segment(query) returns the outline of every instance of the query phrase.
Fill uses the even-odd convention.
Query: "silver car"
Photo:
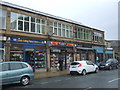
[[[0,85],[10,84],[17,83],[21,83],[23,85],[27,85],[31,82],[30,81],[34,79],[34,73],[32,68],[28,63],[24,62],[12,61],[8,61],[10,62],[0,62],[0,70],[1,68],[0,73]]]

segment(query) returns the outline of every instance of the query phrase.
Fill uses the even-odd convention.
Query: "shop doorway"
[[[24,57],[25,62],[29,63],[35,70],[35,49],[33,48],[25,48]]]

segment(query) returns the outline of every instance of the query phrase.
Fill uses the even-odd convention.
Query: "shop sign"
[[[66,46],[73,46],[75,45],[71,43],[67,43]]]
[[[56,42],[51,42],[52,45],[58,45],[60,43]]]
[[[74,50],[70,49],[67,49],[67,53],[68,52],[74,53]]]
[[[45,44],[46,42],[42,40],[34,40],[28,39],[16,38],[11,38],[12,43],[13,42],[25,44]]]
[[[61,52],[61,50],[59,49],[51,49],[51,52]]]
[[[95,49],[97,53],[103,53],[104,51],[104,47],[96,46],[92,47]]]

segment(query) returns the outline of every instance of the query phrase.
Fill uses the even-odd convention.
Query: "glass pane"
[[[13,29],[17,30],[17,20],[12,20],[11,18],[11,24],[10,28]]]
[[[58,27],[61,28],[61,24],[59,23],[58,22]]]
[[[11,12],[11,17],[14,21],[15,18],[16,21],[17,17],[17,13]]]
[[[65,34],[65,29],[62,29],[62,35],[64,38]]]
[[[13,70],[22,69],[22,64],[18,63],[10,63],[10,69]]]
[[[35,23],[31,23],[31,32],[35,32]]]
[[[61,29],[58,29],[58,35],[61,36]]]
[[[23,20],[23,15],[22,14],[18,14],[18,19]]]
[[[18,30],[23,30],[23,21],[18,21]]]
[[[54,26],[57,27],[57,22],[54,22]]]
[[[45,34],[45,25],[42,25],[42,33]]]
[[[72,31],[70,31],[70,37],[73,37]]]
[[[24,22],[24,31],[29,31],[29,22]]]
[[[42,24],[45,24],[45,20],[41,19],[43,20],[41,20]]]
[[[69,37],[69,32],[70,31],[66,30],[66,37]]]
[[[40,26],[41,25],[37,24],[37,32],[40,33]]]
[[[6,17],[0,17],[0,29],[6,29]]]
[[[33,17],[31,17],[31,22],[35,22],[35,18]]]
[[[54,35],[57,35],[57,28],[54,28]]]
[[[4,63],[3,65],[2,63],[2,71],[6,71],[9,70],[9,64],[8,63]]]
[[[37,18],[36,21],[36,23],[40,23],[40,19]]]
[[[6,11],[5,10],[1,10],[0,8],[0,29],[6,29]]]
[[[24,20],[29,21],[29,16],[26,16],[25,14],[24,19]]]
[[[65,28],[65,26],[66,25],[62,24],[62,28]]]
[[[53,26],[53,22],[49,22],[49,25],[52,26]]]

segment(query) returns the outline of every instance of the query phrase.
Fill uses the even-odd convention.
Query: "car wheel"
[[[96,74],[99,70],[100,69],[96,68],[95,72]]]
[[[86,76],[86,72],[85,68],[82,72],[83,77],[85,74]]]
[[[21,84],[25,86],[26,85],[28,85],[30,81],[29,77],[25,76],[26,77],[22,77],[21,80]]]
[[[111,68],[113,67],[109,66],[109,70],[113,69]]]

